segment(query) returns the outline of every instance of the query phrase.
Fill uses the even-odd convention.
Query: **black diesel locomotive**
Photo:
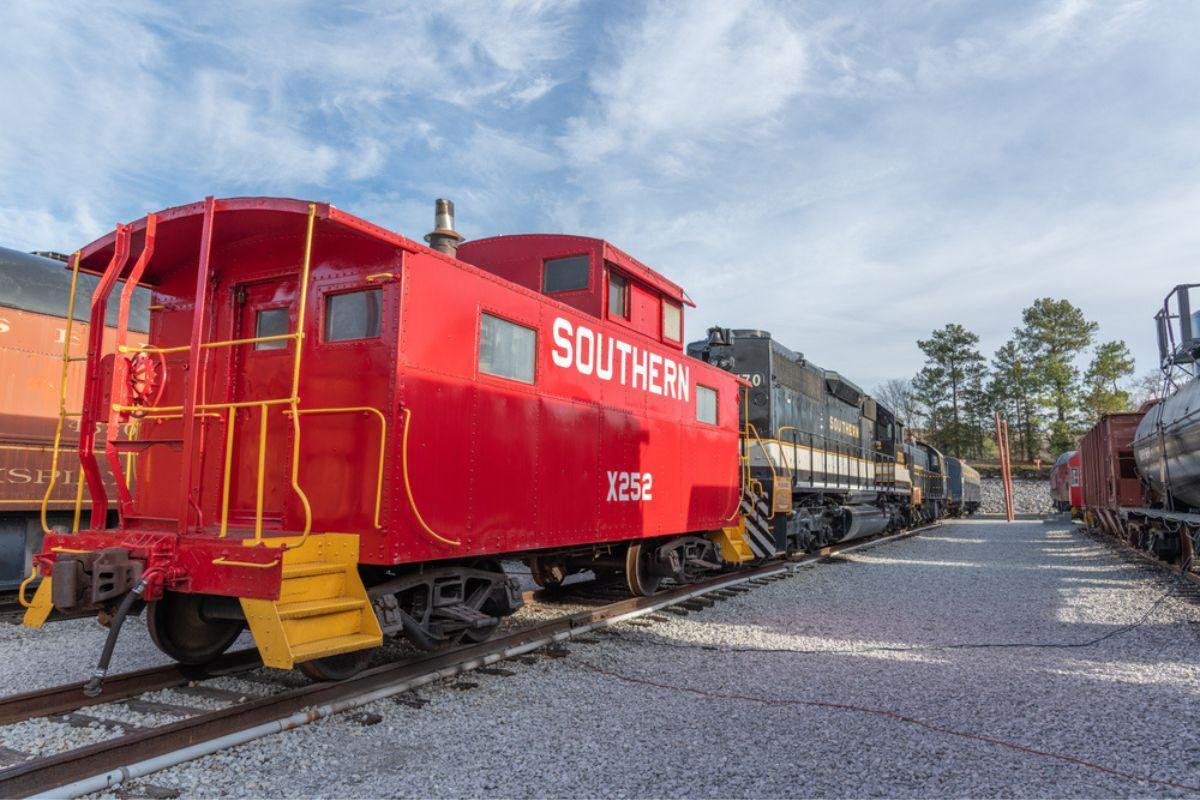
[[[711,328],[706,339],[688,344],[688,354],[739,375],[748,382],[742,404],[746,434],[743,445],[747,489],[742,502],[749,542],[759,557],[781,552],[808,551],[938,518],[946,511],[947,479],[944,456],[928,444],[904,441],[903,428],[894,413],[837,372],[823,369],[759,330]]]

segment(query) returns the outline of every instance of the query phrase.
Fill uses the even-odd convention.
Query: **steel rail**
[[[814,564],[827,555],[869,548],[915,536],[937,524],[880,537],[833,546],[796,560],[785,560],[671,589],[649,597],[635,597],[575,613],[481,643],[405,661],[377,666],[345,681],[316,683],[174,722],[161,727],[142,730],[53,755],[21,763],[0,772],[0,797],[75,797],[104,790],[202,756],[313,722],[335,714],[560,642],[706,594],[742,584],[791,573]],[[107,685],[104,699],[111,700]]]
[[[192,681],[229,675],[251,670],[262,665],[256,649],[245,649],[226,654],[203,666],[171,664],[112,675],[106,679],[103,694],[93,698],[83,695],[84,682],[66,684],[8,696],[0,697],[0,725],[7,725],[33,718],[75,711],[85,707],[120,701],[151,692],[183,685]]]

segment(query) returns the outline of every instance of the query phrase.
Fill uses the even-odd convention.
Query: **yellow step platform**
[[[314,534],[300,547],[287,550],[283,555],[281,595],[278,601],[241,599],[241,605],[265,665],[287,670],[301,662],[381,646],[382,633],[357,570],[359,537],[349,534]]]
[[[720,548],[722,556],[727,563],[742,563],[756,559],[755,555],[746,540],[745,523],[744,518],[739,517],[737,526],[724,528],[709,535],[711,540],[715,542]]]

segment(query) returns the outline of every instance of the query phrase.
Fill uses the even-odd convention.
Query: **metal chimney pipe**
[[[431,248],[448,256],[455,257],[459,244],[464,239],[454,228],[455,223],[453,202],[447,199],[437,199],[435,203],[435,229],[428,234],[424,238]]]

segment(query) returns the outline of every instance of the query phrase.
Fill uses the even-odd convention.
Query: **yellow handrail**
[[[304,507],[305,519],[304,530],[299,542],[294,547],[302,547],[311,533],[312,521],[311,504],[299,484],[298,479],[301,434],[299,417],[297,413],[299,401],[299,386],[307,306],[308,282],[310,272],[313,240],[316,215],[316,204],[309,204],[304,255],[300,283],[299,306],[297,316],[297,336],[294,357],[292,388],[290,402],[293,429],[292,448],[291,481],[292,488]]]
[[[219,537],[224,538],[227,533],[229,499],[235,422],[237,409],[227,409],[227,425],[223,477],[221,522],[220,526]]]
[[[381,512],[382,487],[385,462],[387,424],[385,415],[377,408],[366,406],[356,406],[354,407],[341,407],[310,409],[301,409],[295,412],[285,410],[284,415],[299,414],[328,414],[361,412],[374,414],[380,423],[380,438],[374,512],[374,526],[377,530],[382,528],[380,516]]]
[[[200,348],[205,349],[256,343],[278,341],[303,338],[297,332],[283,334],[201,343]],[[185,345],[162,348],[146,344],[138,345],[123,345],[117,349],[120,353],[136,353],[169,354],[190,351],[190,345]]]
[[[54,438],[50,480],[43,498],[40,511],[41,524],[45,534],[52,533],[47,521],[47,512],[50,498],[57,480],[57,470],[63,423],[67,416],[66,403],[68,368],[71,361],[70,353],[72,324],[73,324],[77,291],[77,282],[81,257],[81,252],[77,250],[73,257],[72,275],[64,337],[62,364],[60,375],[59,415]],[[82,475],[80,475],[75,517],[77,530],[82,498]],[[32,576],[22,585],[19,599],[22,605],[26,605],[24,598],[24,585],[34,577]]]
[[[752,435],[757,443],[772,473],[773,480],[777,479],[778,475],[769,453],[765,450],[765,446],[754,425],[747,422],[748,433]]]
[[[20,605],[25,608],[31,607],[32,603],[25,598],[25,594],[27,587],[37,576],[38,571],[36,562],[32,566],[30,575],[23,580],[18,589],[18,600]]]
[[[403,409],[404,419],[404,432],[402,442],[402,470],[407,496],[414,515],[426,533],[434,539],[443,543],[454,546],[461,546],[461,541],[449,539],[439,535],[430,528],[421,515],[415,501],[412,490],[408,466],[408,441],[410,428],[411,410],[406,407]]]
[[[259,542],[262,538],[262,531],[264,496],[267,424],[267,406],[263,404],[260,408],[260,419],[256,492],[255,540]]]
[[[213,403],[197,404],[194,409],[203,410],[218,410],[236,408],[258,407],[264,405],[289,405],[293,402],[293,398],[277,398],[266,400],[257,400],[222,403]],[[155,406],[155,411],[176,412],[164,418],[182,417],[183,406]],[[120,411],[132,411],[146,408],[139,406],[130,406],[113,404],[113,409]]]
[[[247,562],[232,560],[222,556],[213,560],[211,563],[215,565],[233,566],[262,569],[270,569],[280,563],[278,559],[264,563]]]

